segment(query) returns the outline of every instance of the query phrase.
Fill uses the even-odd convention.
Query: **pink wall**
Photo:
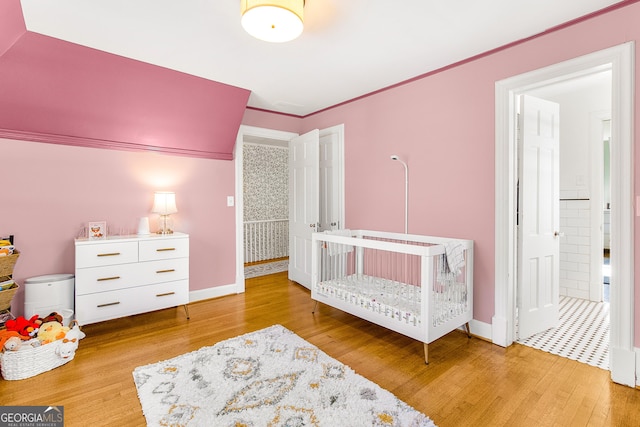
[[[544,35],[391,89],[304,118],[302,131],[345,123],[346,227],[403,231],[404,178],[402,166],[389,160],[390,154],[397,154],[409,164],[410,173],[409,231],[413,233],[470,238],[475,240],[475,291],[474,318],[490,324],[494,312],[494,231],[494,209],[495,81],[633,40],[640,44],[640,2]],[[636,339],[640,344],[640,280],[636,279]],[[640,242],[635,237],[636,265],[640,265]],[[640,111],[636,109],[634,127],[640,130]],[[636,194],[640,188],[640,173],[636,173]],[[640,66],[636,65],[636,82],[640,81]],[[640,268],[636,267],[636,278],[640,278]],[[636,149],[636,165],[640,153]]]
[[[13,275],[21,283],[25,278],[47,274],[74,272],[74,239],[83,223],[104,219],[115,233],[137,231],[138,217],[149,216],[153,231],[157,226],[156,215],[150,213],[154,190],[171,190],[176,192],[178,213],[173,216],[176,230],[190,234],[190,291],[235,283],[235,208],[226,206],[226,196],[234,194],[234,163],[230,161],[203,159],[144,152],[136,152],[79,147],[0,139],[0,148],[5,184],[0,186],[0,199],[3,205],[0,215],[0,235],[15,234],[17,247],[22,251]],[[22,289],[14,300],[15,313],[22,312]]]

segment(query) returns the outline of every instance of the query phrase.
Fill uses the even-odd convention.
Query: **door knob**
[[[554,237],[564,237],[565,233],[563,232],[555,231],[554,233]]]

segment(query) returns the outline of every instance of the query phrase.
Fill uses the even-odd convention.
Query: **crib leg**
[[[318,302],[316,299],[314,306],[312,310],[312,314],[315,314],[315,311],[317,307],[318,303]]]
[[[469,338],[473,337],[471,336],[469,323],[470,322],[465,323],[465,328],[468,338]]]
[[[428,356],[428,344],[426,343],[423,344],[424,350],[424,352],[425,364],[429,365]]]

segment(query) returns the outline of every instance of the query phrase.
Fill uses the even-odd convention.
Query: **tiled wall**
[[[590,222],[591,213],[590,208],[590,201],[587,195],[580,191],[561,191],[560,212],[560,231],[564,233],[560,243],[560,295],[565,295],[573,297],[588,299],[590,286],[590,239],[591,235]]]

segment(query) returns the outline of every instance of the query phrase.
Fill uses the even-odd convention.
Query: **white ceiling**
[[[239,0],[21,0],[27,29],[31,31],[235,86],[252,90],[249,105],[257,108],[303,116],[412,78],[535,34],[619,2],[613,0],[305,0],[305,29],[301,37],[291,42],[275,44],[259,41],[246,34],[240,25]]]

